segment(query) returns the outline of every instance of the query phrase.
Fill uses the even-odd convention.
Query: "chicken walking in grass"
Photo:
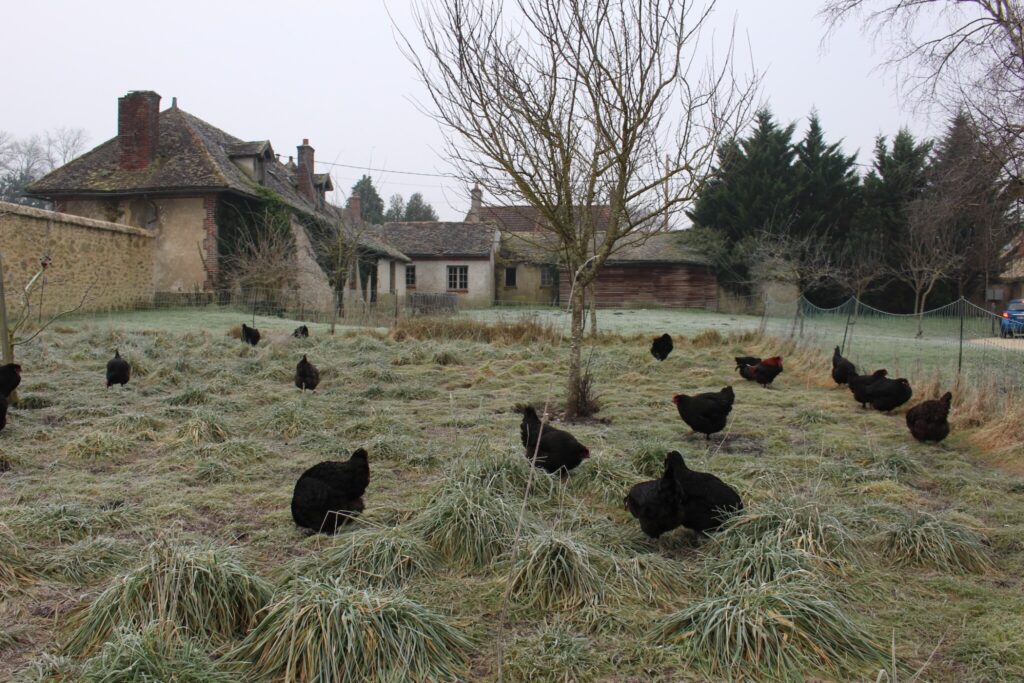
[[[241,327],[241,335],[242,341],[256,347],[262,337],[259,330],[253,327],[249,327],[244,322]]]
[[[762,359],[758,357],[748,356],[741,356],[739,357],[734,357],[737,371],[742,372],[742,369],[747,366],[755,366],[760,363]]]
[[[700,534],[707,534],[718,529],[730,516],[743,509],[743,502],[738,492],[713,474],[695,471],[688,469],[681,455],[674,451],[667,455],[674,461],[673,470],[681,496],[685,526]]]
[[[9,397],[17,388],[20,384],[22,379],[21,375],[22,369],[20,365],[16,363],[11,363],[0,366],[0,394],[4,397]]]
[[[909,401],[913,394],[909,381],[904,378],[891,379],[881,378],[870,384],[865,391],[869,404],[878,411],[889,412]]]
[[[653,339],[650,351],[653,357],[659,361],[664,361],[673,350],[673,344],[672,337],[666,333]]]
[[[368,486],[370,478],[367,450],[360,448],[354,452],[348,461],[324,461],[306,470],[296,483],[291,504],[292,517],[297,525],[316,532],[332,534],[366,508],[362,498]]]
[[[564,477],[585,459],[590,457],[589,449],[582,445],[572,434],[542,422],[532,406],[527,406],[523,411],[523,418],[520,425],[521,439],[527,457],[533,464],[549,473],[557,472]]]
[[[761,360],[758,364],[752,365],[745,365],[739,369],[740,376],[749,381],[755,381],[763,387],[768,388],[773,382],[776,377],[783,372],[783,357],[777,356]]]
[[[868,375],[856,375],[848,380],[848,385],[853,395],[855,401],[859,403],[866,409],[869,398],[867,392],[868,387],[875,382],[886,377],[887,373],[887,369],[879,369]]]
[[[108,361],[106,368],[106,387],[109,388],[115,384],[119,385],[123,388],[130,380],[131,370],[131,366],[129,362],[121,357],[119,353],[119,349],[115,349],[115,354],[113,358]]]
[[[307,325],[301,325],[294,330],[292,334],[293,338],[309,338],[309,330]]]
[[[852,362],[842,356],[840,352],[840,348],[836,345],[832,358],[832,370],[831,375],[833,380],[839,385],[848,384],[851,379],[857,376],[856,367]]]
[[[948,418],[951,406],[952,396],[951,392],[946,392],[940,399],[923,401],[909,410],[906,415],[907,426],[915,439],[922,442],[940,442],[948,436],[950,429]]]
[[[636,484],[629,491],[624,500],[624,507],[639,521],[641,529],[647,536],[657,539],[664,533],[683,525],[685,518],[682,502],[682,492],[677,482],[677,468],[681,458],[675,458],[670,454],[665,457],[664,472],[661,478]]]
[[[710,441],[710,435],[722,431],[725,427],[735,399],[735,395],[732,386],[727,386],[720,391],[703,393],[692,396],[681,394],[674,395],[672,399],[682,420],[695,432],[702,433]]]
[[[307,389],[311,391],[315,391],[320,381],[320,372],[318,368],[307,360],[307,355],[304,354],[296,367],[294,379],[296,387],[303,391]]]

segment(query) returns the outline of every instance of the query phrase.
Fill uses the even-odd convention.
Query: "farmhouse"
[[[59,212],[141,228],[154,236],[152,287],[157,293],[206,291],[232,285],[223,265],[239,230],[251,229],[266,213],[282,209],[295,246],[297,265],[294,286],[310,299],[331,298],[333,289],[319,242],[325,235],[341,229],[358,243],[359,270],[337,289],[375,299],[379,282],[393,283],[396,266],[409,260],[397,249],[359,227],[356,213],[329,204],[326,194],[333,189],[329,175],[314,172],[314,149],[306,139],[297,148],[297,161],[279,162],[269,140],[242,141],[178,107],[175,97],[170,107],[160,112],[160,95],[151,91],[133,91],[118,99],[118,135],[29,186],[28,195],[50,200]],[[400,294],[397,284],[389,290]]]
[[[494,272],[499,233],[494,225],[468,222],[392,222],[372,228],[372,232],[394,246],[412,260],[404,268],[404,287],[407,292],[435,294],[448,293],[457,296],[460,306],[488,306],[495,300]]]

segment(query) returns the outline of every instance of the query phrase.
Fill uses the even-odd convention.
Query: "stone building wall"
[[[21,309],[21,293],[28,282],[38,272],[43,255],[49,256],[50,262],[42,278],[42,286],[35,289],[32,296],[33,316],[39,315],[40,297],[43,316],[75,307],[84,299],[83,312],[132,306],[153,301],[154,238],[150,232],[143,229],[87,218],[0,202],[0,250],[4,265],[4,283],[9,311],[14,312]]]

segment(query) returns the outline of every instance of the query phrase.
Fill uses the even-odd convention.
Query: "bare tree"
[[[365,251],[361,244],[368,225],[358,217],[353,218],[350,212],[346,210],[338,222],[328,226],[314,243],[318,262],[323,264],[330,284],[337,298],[333,306],[331,331],[333,335],[337,312],[345,309],[344,293],[350,282],[354,283],[360,302],[365,303],[361,282],[361,261]]]
[[[245,213],[238,210],[241,229],[233,230],[229,238],[223,238],[225,242],[221,264],[223,274],[228,284],[246,290],[258,290],[269,293],[294,289],[297,269],[295,238],[291,233],[290,216],[288,212],[265,207]]]
[[[84,129],[76,128],[59,127],[51,131],[46,132],[44,138],[47,157],[48,170],[52,170],[66,164],[83,153],[88,141],[88,135]]]
[[[622,239],[663,223],[665,216],[677,214],[693,200],[712,164],[717,146],[748,121],[757,78],[744,82],[733,71],[731,40],[722,62],[716,64],[702,38],[715,2],[700,6],[689,0],[494,0],[439,0],[416,10],[416,23],[423,45],[420,49],[405,37],[404,49],[425,85],[429,100],[428,110],[447,134],[447,152],[466,185],[475,180],[500,203],[531,206],[541,216],[543,229],[555,235],[557,253],[569,274],[571,326],[566,417],[579,415],[585,292]],[[595,219],[603,206],[609,208],[600,232]]]

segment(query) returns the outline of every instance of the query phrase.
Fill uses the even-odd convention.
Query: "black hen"
[[[680,491],[684,517],[684,525],[698,533],[707,533],[718,529],[725,520],[732,514],[743,509],[742,499],[736,491],[714,475],[690,470],[686,466],[681,455],[677,452],[671,452],[668,457],[675,461],[674,469],[677,485]]]
[[[307,356],[303,355],[296,367],[294,379],[295,385],[302,390],[308,389],[314,392],[320,381],[320,373],[317,367],[308,361]]]
[[[882,378],[870,384],[865,391],[869,403],[877,410],[885,412],[891,411],[909,401],[913,393],[907,379],[903,378],[892,379]]]
[[[296,483],[291,504],[292,517],[297,525],[318,532],[333,533],[353,517],[364,510],[363,495],[369,483],[370,475],[367,450],[360,448],[346,461],[324,461],[306,470]]]
[[[865,409],[869,400],[867,393],[868,387],[875,382],[887,376],[887,370],[880,369],[869,375],[858,375],[853,377],[848,380],[848,385],[856,402],[860,403]]]
[[[745,357],[735,357],[734,360],[736,364],[736,369],[740,371],[747,366],[755,366],[760,363],[762,359],[758,357],[747,356]]]
[[[115,356],[108,361],[106,368],[106,387],[108,388],[115,384],[121,385],[122,387],[130,381],[131,367],[128,361],[120,357],[118,349],[115,349]]]
[[[660,361],[664,361],[673,350],[673,342],[670,335],[666,333],[654,339],[651,346],[651,353],[653,357]]]
[[[8,409],[8,399],[4,396],[0,396],[0,431],[2,431],[6,425],[6,421]]]
[[[951,405],[952,396],[951,392],[946,392],[940,399],[924,401],[910,409],[906,415],[907,425],[913,437],[919,441],[924,442],[929,441],[940,442],[949,434],[950,428],[948,417]]]
[[[305,325],[301,325],[294,330],[292,336],[296,338],[309,338],[309,328]]]
[[[694,431],[705,434],[708,440],[711,434],[716,433],[724,429],[736,395],[730,385],[717,392],[702,393],[692,396],[681,394],[674,395],[672,399],[683,421]]]
[[[750,381],[754,381],[766,388],[770,385],[779,374],[783,372],[783,358],[777,356],[761,360],[755,365],[746,365],[740,368],[739,372],[741,376]]]
[[[15,363],[11,363],[0,366],[0,395],[7,397],[18,387],[21,381],[21,366]]]
[[[677,483],[677,466],[683,461],[677,452],[666,455],[664,474],[660,479],[639,483],[632,487],[624,500],[624,506],[640,523],[641,528],[646,535],[652,538],[657,538],[662,534],[683,525],[685,518],[682,503],[682,493]]]
[[[533,406],[527,406],[524,410],[521,425],[521,439],[527,458],[549,473],[559,472],[563,476],[576,467],[586,458],[590,456],[589,450],[581,444],[569,433],[547,424],[542,424]],[[537,458],[534,462],[534,452]],[[538,434],[540,441],[538,448]]]
[[[244,342],[254,346],[258,344],[261,338],[260,332],[256,328],[248,327],[244,322],[241,327],[241,337]]]
[[[857,376],[856,368],[854,364],[842,356],[840,352],[840,348],[836,345],[832,359],[832,377],[837,385],[847,384],[853,378]]]

